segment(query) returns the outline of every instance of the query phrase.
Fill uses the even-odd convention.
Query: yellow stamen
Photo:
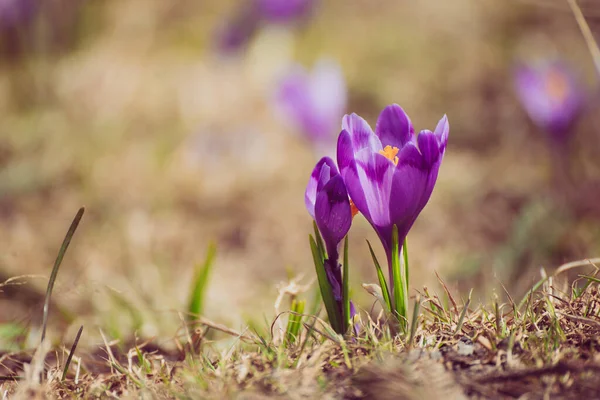
[[[549,96],[553,99],[558,101],[562,101],[568,96],[570,88],[569,83],[567,79],[561,71],[555,70],[549,70],[547,74],[545,81],[545,88]]]
[[[379,152],[379,153],[383,155],[387,158],[393,161],[395,165],[397,165],[399,160],[397,156],[399,150],[397,147],[393,147],[389,145],[387,145],[384,149]]]

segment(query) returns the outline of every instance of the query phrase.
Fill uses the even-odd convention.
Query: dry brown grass
[[[586,261],[561,267],[557,274],[543,278],[521,302],[472,307],[470,300],[461,305],[448,290],[441,296],[430,294],[425,288],[412,344],[406,337],[390,338],[384,319],[363,315],[362,332],[358,337],[341,338],[310,316],[305,317],[305,328],[296,344],[285,346],[270,333],[262,334],[250,331],[238,332],[206,320],[180,330],[178,336],[168,341],[107,341],[97,348],[78,348],[65,380],[61,376],[68,349],[61,347],[50,350],[37,348],[38,362],[32,352],[2,353],[1,360],[4,393],[10,396],[64,398],[98,397],[215,398],[284,398],[407,399],[447,397],[452,398],[546,398],[594,398],[600,395],[600,291],[595,274],[596,268]],[[574,268],[583,271],[579,280],[568,286],[562,274]],[[216,329],[230,338],[212,339],[211,331]]]

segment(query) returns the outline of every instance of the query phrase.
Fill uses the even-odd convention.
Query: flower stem
[[[392,240],[391,266],[393,286],[394,306],[395,315],[398,320],[400,329],[403,334],[406,330],[407,322],[407,285],[406,280],[407,274],[404,262],[401,261],[400,256],[400,247],[397,226],[394,225],[393,229]]]

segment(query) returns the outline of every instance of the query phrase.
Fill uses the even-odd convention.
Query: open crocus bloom
[[[354,113],[343,118],[342,131],[338,137],[337,156],[340,173],[355,207],[364,215],[374,228],[382,242],[391,267],[392,236],[393,226],[397,226],[400,247],[417,217],[428,201],[432,193],[447,144],[449,132],[449,125],[446,115],[441,119],[434,131],[422,130],[417,137],[409,118],[399,105],[393,104],[384,109],[380,115],[374,132],[366,121]]]
[[[305,194],[305,203],[308,211],[315,221],[323,239],[328,254],[325,267],[329,282],[336,300],[341,301],[341,288],[342,282],[341,269],[338,263],[339,253],[339,245],[350,229],[352,218],[347,190],[334,162],[329,157],[324,157],[316,165],[311,175]]]
[[[518,66],[515,72],[515,84],[520,101],[534,123],[551,134],[553,138],[562,141],[566,136],[569,129],[579,115],[583,105],[584,97],[582,89],[578,84],[572,71],[562,62],[555,60],[535,64]]]

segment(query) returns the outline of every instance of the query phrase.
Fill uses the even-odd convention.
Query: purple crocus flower
[[[384,109],[380,115],[374,133],[366,120],[355,114],[347,115],[343,118],[342,129],[338,139],[337,155],[338,165],[349,194],[355,206],[373,226],[383,244],[391,268],[392,237],[393,225],[397,226],[400,247],[408,232],[431,196],[445,151],[449,133],[449,125],[446,115],[441,119],[434,131],[424,130],[416,136],[410,119],[400,106],[393,104]]]
[[[237,9],[235,14],[223,21],[214,32],[216,49],[222,54],[233,54],[245,49],[251,39],[259,28],[260,20],[260,15],[253,4],[246,4]]]
[[[559,142],[563,142],[567,136],[569,130],[582,110],[584,99],[583,93],[572,71],[562,62],[558,60],[552,60],[537,64],[519,65],[515,72],[515,82],[518,95],[522,104],[534,123],[550,134],[553,139]]]
[[[317,164],[312,173],[305,192],[305,204],[309,213],[314,219],[324,241],[327,253],[327,259],[324,263],[329,282],[334,296],[341,307],[342,293],[342,278],[340,266],[338,262],[339,254],[339,245],[349,231],[352,220],[351,208],[347,191],[343,181],[333,160],[328,157],[323,157]]]
[[[276,95],[276,106],[286,118],[301,130],[313,144],[322,145],[334,144],[334,136],[339,128],[339,121],[345,111],[347,99],[347,91],[345,81],[339,65],[330,60],[321,60],[315,64],[311,73],[307,72],[301,65],[295,65],[286,76],[282,79]]]
[[[0,0],[0,29],[11,29],[21,27],[30,23],[35,16],[39,5],[37,1],[33,0]]]
[[[217,27],[214,33],[214,39],[216,50],[223,54],[234,54],[244,50],[248,45],[261,26],[267,24],[289,24],[295,21],[302,20],[309,16],[310,12],[315,4],[315,0],[253,0],[249,1],[240,1],[238,6],[233,14],[225,19]],[[0,0],[0,2],[5,1],[10,0]]]
[[[267,21],[275,23],[286,23],[295,20],[301,19],[307,16],[314,6],[315,0],[256,0],[257,7],[261,14]]]

